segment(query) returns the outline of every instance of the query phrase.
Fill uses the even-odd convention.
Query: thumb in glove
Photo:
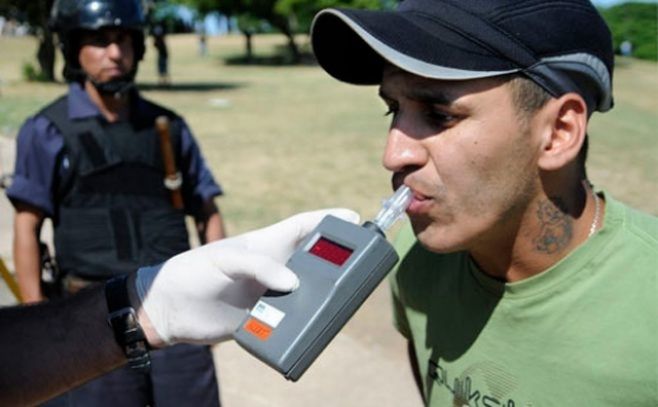
[[[295,274],[284,266],[300,242],[328,214],[353,222],[358,222],[359,216],[355,212],[345,209],[330,209],[298,214],[278,223],[262,229],[208,244],[176,256],[160,266],[140,268],[135,279],[135,288],[141,305],[138,314],[150,343],[155,346],[180,342],[212,344],[229,338],[249,310],[267,289],[286,292],[296,289],[299,282]]]

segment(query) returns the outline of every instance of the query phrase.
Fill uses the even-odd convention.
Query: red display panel
[[[320,237],[309,251],[311,253],[338,266],[342,266],[347,260],[353,252],[353,250],[332,241],[323,237]]]

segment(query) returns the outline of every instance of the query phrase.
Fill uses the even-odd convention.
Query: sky
[[[597,6],[603,7],[607,7],[626,2],[630,1],[628,0],[593,0],[592,2]],[[636,1],[648,3],[654,3],[658,2],[658,0],[634,0]]]

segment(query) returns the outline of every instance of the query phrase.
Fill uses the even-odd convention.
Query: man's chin
[[[427,250],[435,253],[444,254],[456,252],[462,250],[461,247],[448,239],[445,233],[439,228],[430,224],[417,224],[412,221],[412,227],[419,243]]]

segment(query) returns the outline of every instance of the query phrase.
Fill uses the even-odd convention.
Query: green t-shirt
[[[585,243],[549,270],[519,282],[505,284],[484,275],[464,252],[443,255],[430,252],[420,246],[408,226],[398,236],[397,247],[401,260],[391,278],[396,326],[399,331],[413,343],[428,405],[437,406],[658,406],[658,219],[638,212],[606,196],[606,213],[603,227]]]

